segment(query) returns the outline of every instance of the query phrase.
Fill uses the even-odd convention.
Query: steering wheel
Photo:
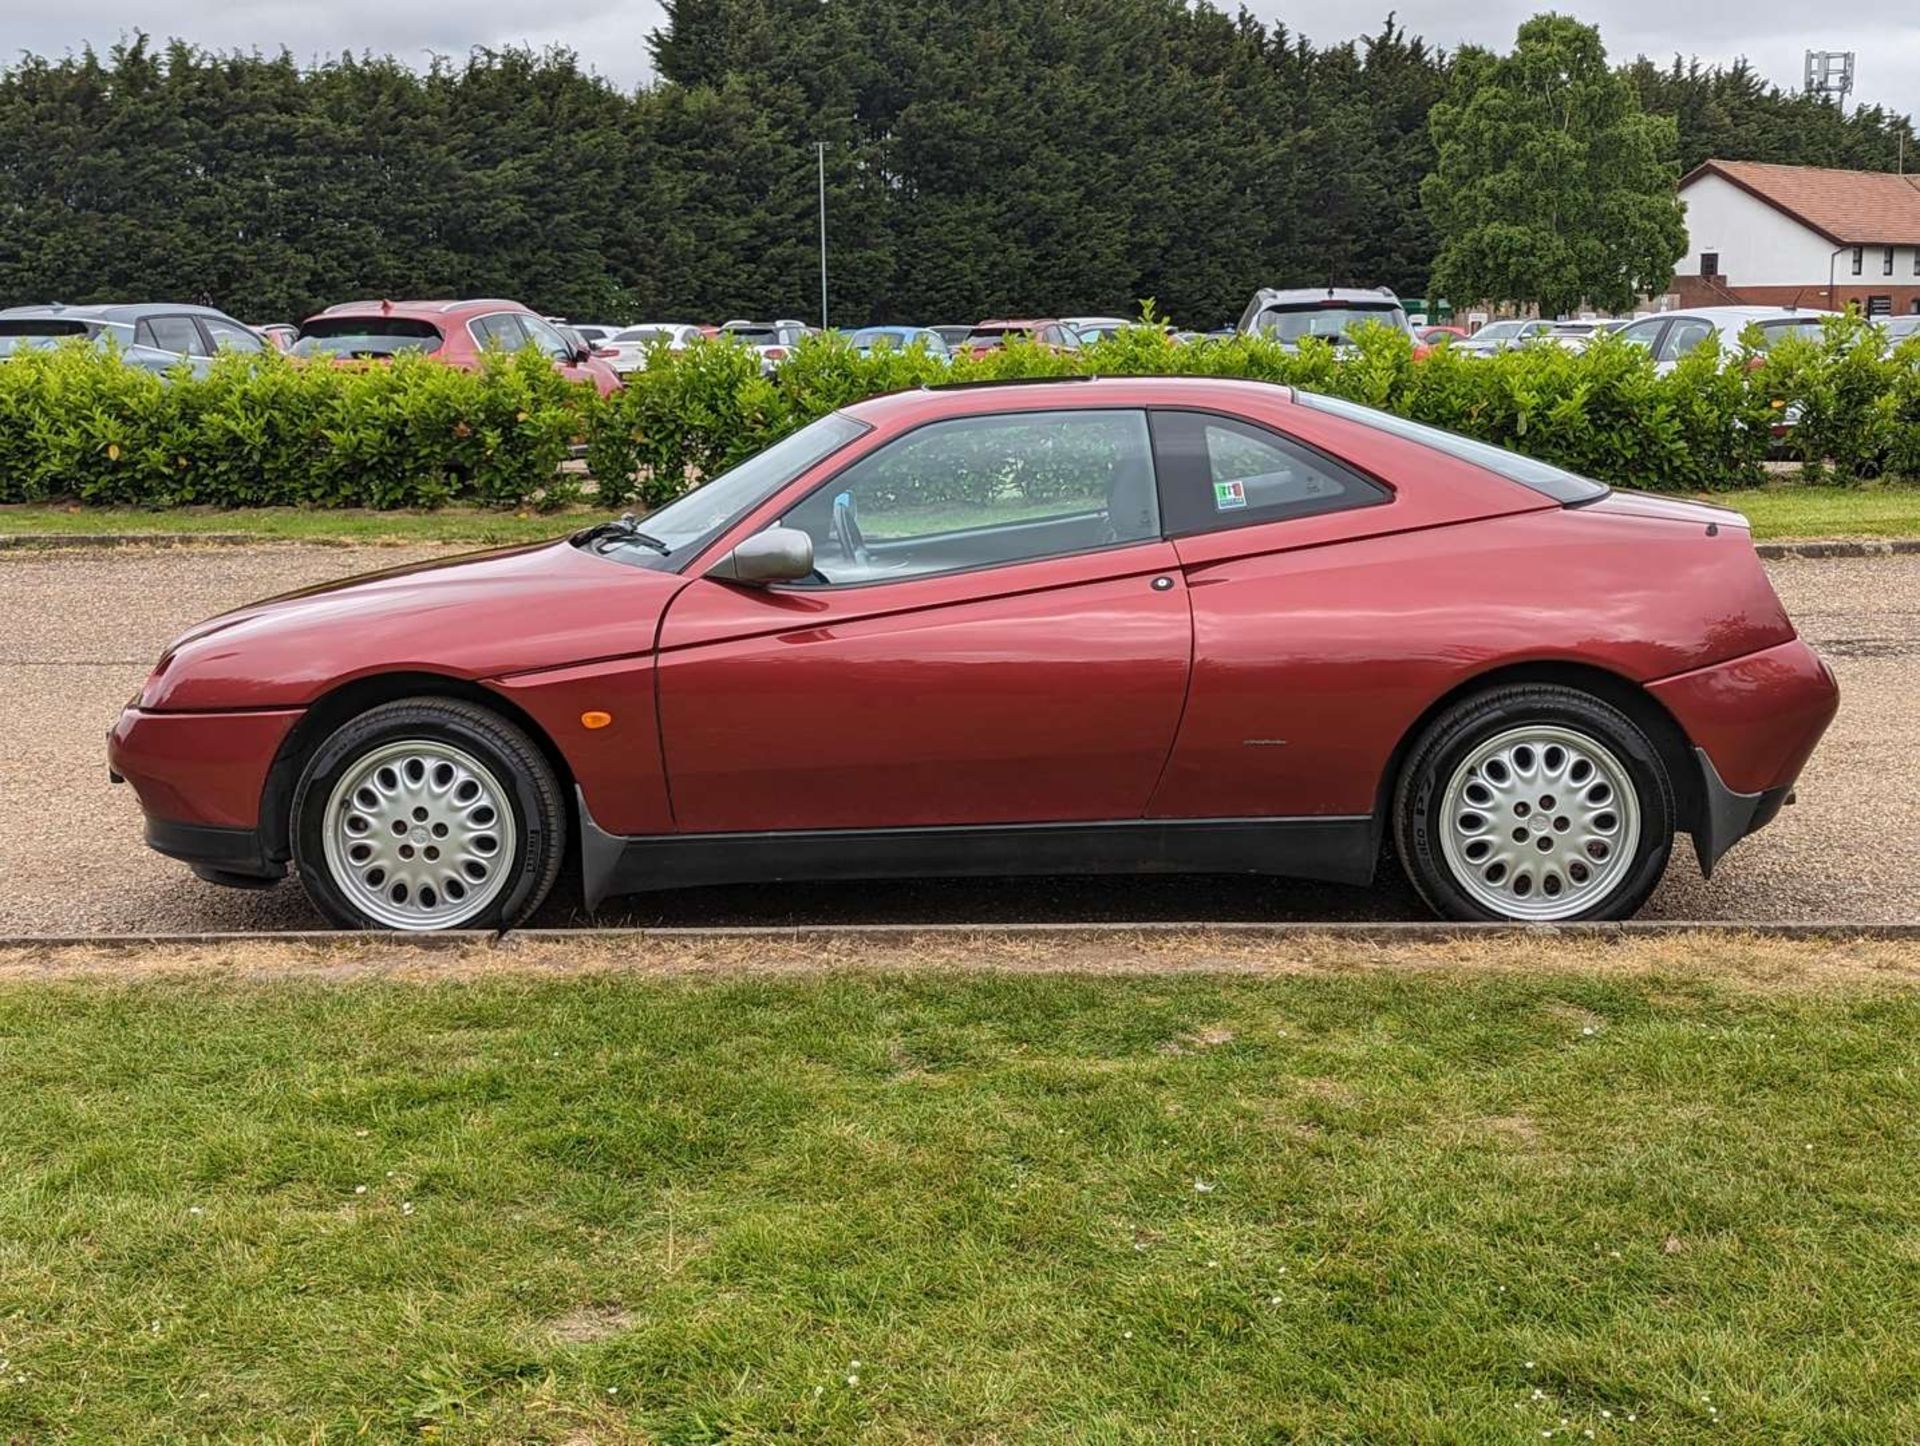
[[[835,539],[844,557],[860,566],[868,565],[870,558],[857,518],[855,502],[851,491],[843,491],[835,496],[832,506],[832,525]]]

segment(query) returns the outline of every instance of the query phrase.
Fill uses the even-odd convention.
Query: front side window
[[[1711,323],[1695,318],[1683,318],[1673,322],[1661,344],[1657,357],[1663,361],[1676,360],[1690,352],[1707,340],[1713,333],[1714,329]]]
[[[1662,330],[1667,324],[1665,318],[1653,318],[1620,328],[1618,336],[1623,340],[1639,346],[1651,349],[1655,344]]]
[[[812,536],[818,577],[831,586],[899,580],[1060,556],[1159,537],[1160,530],[1150,436],[1144,413],[1136,410],[1005,414],[963,418],[928,424],[879,449],[816,489],[782,520]]]
[[[575,350],[555,327],[534,316],[522,315],[517,319],[535,347],[548,357],[557,360],[569,360],[573,355]]]
[[[490,345],[509,351],[517,351],[527,343],[527,333],[522,330],[520,319],[511,313],[501,313],[478,318],[471,322],[469,329],[477,344],[483,349]]]
[[[206,356],[210,354],[197,324],[191,316],[175,315],[145,318],[136,325],[135,343],[181,355]]]
[[[1156,411],[1153,425],[1167,531],[1171,535],[1186,535],[1290,519],[1391,501],[1391,492],[1336,461],[1257,425],[1209,413]]]
[[[265,350],[265,343],[257,334],[239,325],[216,318],[209,317],[204,319],[204,323],[213,340],[216,350],[250,353],[257,353]]]

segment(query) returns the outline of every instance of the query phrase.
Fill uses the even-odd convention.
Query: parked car
[[[1823,319],[1836,313],[1812,309],[1753,306],[1719,306],[1670,311],[1639,318],[1620,328],[1617,334],[1623,339],[1651,350],[1658,371],[1670,372],[1679,359],[1711,337],[1717,337],[1722,353],[1731,354],[1738,348],[1742,334],[1750,324],[1758,328],[1758,349],[1763,352],[1774,342],[1792,335],[1819,337]]]
[[[512,352],[531,344],[551,358],[556,368],[571,379],[590,381],[603,396],[619,388],[621,380],[608,363],[579,341],[569,341],[556,327],[520,303],[496,298],[446,301],[361,301],[338,304],[303,322],[291,354],[305,358],[329,357],[360,362],[388,360],[402,352],[425,353],[446,364],[467,369],[479,368],[490,345]]]
[[[718,334],[730,336],[759,352],[763,372],[769,374],[790,356],[793,350],[810,329],[796,319],[763,323],[737,319],[726,322],[718,330]]]
[[[951,351],[943,337],[934,329],[908,326],[877,326],[855,330],[847,335],[848,343],[863,356],[877,350],[904,350],[919,344],[929,355],[950,361]]]
[[[565,318],[547,317],[548,321],[556,326],[571,330],[596,349],[606,346],[617,333],[626,328],[611,324],[573,322]]]
[[[1062,324],[1074,332],[1083,345],[1109,337],[1132,323],[1125,319],[1112,317],[1083,316],[1061,318]]]
[[[164,374],[184,362],[196,375],[204,374],[220,351],[259,353],[268,345],[257,332],[230,316],[211,307],[174,303],[143,303],[70,306],[54,303],[0,309],[0,359],[22,350],[50,348],[79,337],[101,346],[113,345],[126,363]]]
[[[1452,343],[1466,338],[1469,334],[1464,327],[1448,324],[1426,324],[1415,327],[1415,335],[1419,341],[1429,346]]]
[[[1920,314],[1905,314],[1877,319],[1889,343],[1897,343],[1920,333]]]
[[[1290,346],[1309,336],[1342,348],[1352,345],[1355,332],[1366,325],[1385,326],[1402,332],[1421,345],[1398,297],[1388,288],[1361,289],[1329,288],[1264,289],[1257,291],[1239,319],[1238,332],[1268,337]]]
[[[694,341],[701,339],[701,328],[692,324],[678,323],[643,323],[617,333],[605,348],[611,353],[606,359],[615,372],[624,375],[646,368],[648,349],[657,342],[664,342],[670,351],[681,351]]]
[[[1434,911],[1456,919],[1555,921],[1628,917],[1661,880],[1676,830],[1688,832],[1703,870],[1778,811],[1837,706],[1834,675],[1794,632],[1738,514],[1691,501],[1615,491],[1550,465],[1351,403],[1248,380],[1154,377],[921,388],[861,401],[825,416],[644,519],[602,523],[556,541],[405,567],[244,607],[189,631],[171,645],[110,733],[109,768],[139,794],[149,843],[215,883],[263,884],[294,868],[321,911],[339,925],[413,929],[511,926],[534,912],[572,854],[588,908],[612,894],[739,881],[1199,870],[1368,883],[1390,848]],[[1014,480],[1045,465],[1042,500]]]
[[[292,347],[299,337],[299,327],[290,323],[267,323],[251,327],[258,334],[275,350],[283,353],[290,352]]]
[[[1528,344],[1547,335],[1553,328],[1554,322],[1543,319],[1508,319],[1489,322],[1462,341],[1453,344],[1456,351],[1469,356],[1488,356],[1515,346]]]
[[[1056,351],[1076,351],[1082,348],[1078,334],[1059,319],[1046,318],[1042,319],[991,319],[982,321],[971,328],[960,349],[975,355],[1004,347],[1010,340],[1023,339]]]
[[[1626,318],[1576,318],[1555,322],[1546,333],[1546,339],[1568,350],[1581,351],[1596,337],[1619,329],[1628,323]]]

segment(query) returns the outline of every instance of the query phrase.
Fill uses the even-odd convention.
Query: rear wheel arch
[[[561,783],[561,795],[568,811],[567,830],[569,838],[577,831],[577,819],[573,818],[575,779],[567,760],[542,726],[514,702],[499,693],[464,679],[426,672],[395,672],[368,675],[340,685],[311,704],[282,744],[269,771],[261,799],[259,832],[268,857],[284,861],[291,856],[291,825],[295,788],[315,750],[344,723],[372,708],[404,698],[430,698],[466,702],[491,711],[521,730],[539,749]]]
[[[1468,698],[1510,686],[1533,684],[1556,685],[1589,693],[1624,713],[1643,732],[1659,754],[1671,782],[1678,830],[1694,833],[1705,809],[1704,790],[1693,746],[1680,724],[1660,701],[1639,684],[1619,674],[1590,664],[1544,661],[1501,666],[1464,680],[1432,702],[1401,736],[1376,790],[1376,818],[1382,821],[1381,838],[1392,839],[1392,804],[1401,776],[1415,745],[1438,718]]]

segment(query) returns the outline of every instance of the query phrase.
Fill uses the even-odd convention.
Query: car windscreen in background
[[[17,351],[50,349],[66,341],[88,335],[88,329],[82,322],[45,318],[0,319],[0,356],[10,355]]]
[[[307,357],[322,355],[363,358],[385,357],[406,351],[431,353],[438,350],[443,342],[442,334],[432,323],[411,318],[363,317],[319,318],[302,326],[300,339],[290,348],[293,355]]]
[[[620,332],[611,338],[612,343],[626,345],[647,345],[663,338],[672,341],[671,334],[659,329],[636,328]]]
[[[976,328],[968,334],[964,345],[973,349],[990,349],[1004,346],[1010,339],[1031,336],[1025,328]]]
[[[1790,320],[1758,322],[1760,337],[1758,349],[1764,351],[1772,345],[1789,337],[1798,337],[1818,341],[1823,336],[1823,327],[1819,318],[1802,318]]]
[[[744,344],[751,346],[770,346],[778,343],[778,334],[772,329],[733,328],[724,330],[724,334]]]
[[[1267,308],[1258,319],[1257,328],[1260,333],[1284,341],[1295,341],[1308,336],[1331,340],[1338,339],[1353,340],[1355,331],[1369,324],[1384,325],[1403,331],[1407,325],[1404,312],[1399,306],[1339,303],[1330,305],[1280,306]]]
[[[1607,496],[1611,489],[1604,484],[1526,456],[1352,402],[1295,389],[1295,401],[1310,408],[1337,415],[1467,461],[1565,505],[1574,505]]]

